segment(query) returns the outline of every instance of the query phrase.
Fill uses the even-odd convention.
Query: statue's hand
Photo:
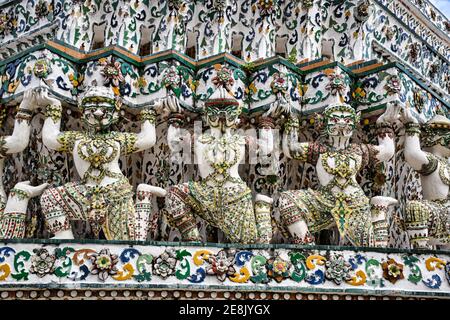
[[[24,181],[16,184],[14,188],[17,189],[21,190],[27,193],[30,198],[41,195],[44,190],[48,187],[48,183],[44,183],[40,185],[36,186],[32,186],[30,185],[30,181]]]
[[[24,95],[22,101],[19,108],[28,110],[33,111],[39,106],[36,100],[36,95],[33,89],[30,89],[26,91],[25,90]]]
[[[181,106],[178,98],[174,95],[170,95],[165,98],[156,101],[156,105],[155,109],[160,112],[166,115],[174,113],[182,113],[183,110]]]
[[[61,105],[61,103],[58,99],[54,97],[50,97],[48,90],[45,88],[41,88],[37,95],[37,101],[40,106],[45,107],[49,105]]]
[[[281,96],[276,99],[278,100],[272,103],[271,104],[269,110],[265,112],[263,116],[268,117],[272,117],[277,118],[282,115],[291,115],[292,113],[292,107],[288,100]]]
[[[167,138],[169,149],[173,152],[180,152],[183,150],[183,146],[181,145],[182,141],[188,141],[187,136],[185,136],[186,131],[181,128],[171,125],[170,125],[168,129],[168,133]]]
[[[400,104],[396,103],[388,103],[388,104],[385,111],[377,120],[377,124],[385,123],[393,125],[392,124],[394,123],[399,119],[400,115]]]
[[[406,107],[402,109],[401,117],[401,121],[404,123],[419,123],[418,119],[415,118],[412,113],[410,107]]]

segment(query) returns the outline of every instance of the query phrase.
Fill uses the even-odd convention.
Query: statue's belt
[[[132,195],[132,187],[129,183],[128,179],[126,177],[122,177],[120,180],[104,186],[92,186],[86,185],[87,194],[93,196],[97,196],[104,195],[102,196],[108,195],[108,201],[120,200],[129,195],[133,196]]]
[[[251,189],[241,180],[239,184],[227,187],[212,186],[205,183],[192,181],[189,184],[189,193],[192,198],[203,205],[208,206],[218,199],[214,195],[221,194],[221,205],[229,205],[239,201],[243,198],[249,196],[251,193]]]

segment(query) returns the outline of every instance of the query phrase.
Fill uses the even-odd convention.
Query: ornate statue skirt
[[[70,229],[69,220],[78,220],[89,221],[94,232],[97,233],[102,230],[107,240],[134,240],[134,219],[135,207],[134,207],[132,187],[125,177],[107,186],[89,186],[79,183],[68,183],[63,186],[55,188],[47,189],[41,198],[42,207],[46,218],[48,227],[50,232],[54,233]]]
[[[232,186],[228,187],[214,187],[198,182],[191,181],[184,184],[172,187],[172,192],[175,196],[175,200],[170,204],[172,221],[174,217],[179,220],[188,220],[195,219],[192,214],[194,214],[204,219],[211,225],[218,228],[223,231],[229,241],[239,243],[254,243],[258,241],[258,234],[254,209],[252,199],[251,191],[245,183],[236,183]],[[178,198],[182,203],[177,204]]]
[[[341,193],[334,194],[325,188],[321,188],[318,190],[293,190],[282,192],[295,205],[285,212],[283,219],[288,226],[300,220],[304,220],[308,227],[309,232],[314,233],[331,227],[336,225],[342,238],[347,238],[354,246],[368,246],[373,245],[374,241],[373,227],[372,226],[369,200],[362,191],[348,195]]]

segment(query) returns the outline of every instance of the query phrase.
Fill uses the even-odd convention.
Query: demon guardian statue
[[[155,111],[147,107],[141,111],[142,126],[140,134],[111,131],[111,126],[118,121],[121,104],[109,87],[91,87],[82,98],[80,105],[83,120],[87,130],[82,132],[74,131],[61,132],[60,127],[62,107],[60,102],[56,99],[49,97],[46,91],[41,91],[38,99],[41,105],[47,105],[46,118],[43,129],[43,142],[50,149],[73,154],[76,168],[83,182],[78,183],[71,182],[59,187],[47,189],[41,197],[41,203],[49,231],[53,233],[55,238],[70,239],[74,237],[68,220],[79,220],[88,221],[96,237],[102,232],[107,240],[146,240],[150,207],[149,199],[152,194],[164,196],[166,190],[148,185],[139,185],[136,209],[134,205],[132,187],[119,168],[119,157],[150,148],[156,142],[155,127]]]
[[[395,147],[391,125],[398,117],[397,106],[390,104],[384,114],[377,119],[379,145],[349,143],[356,126],[359,122],[360,116],[351,106],[344,104],[335,104],[329,106],[325,109],[323,118],[326,140],[322,142],[309,142],[299,143],[297,131],[299,127],[298,120],[293,118],[287,121],[283,138],[283,151],[288,157],[313,164],[316,168],[320,186],[318,190],[294,190],[282,192],[280,196],[279,205],[282,222],[287,228],[292,238],[294,243],[307,244],[314,244],[313,233],[336,225],[342,241],[348,240],[353,246],[386,246],[388,239],[386,216],[386,207],[398,201],[387,197],[376,197],[372,198],[373,209],[371,213],[370,201],[356,181],[356,174],[366,165],[389,160],[394,154]]]
[[[201,181],[192,181],[171,187],[166,198],[166,204],[169,222],[181,232],[182,239],[186,241],[200,241],[201,239],[196,223],[196,216],[201,217],[213,226],[222,230],[228,240],[235,243],[269,243],[272,237],[271,214],[272,199],[260,194],[256,195],[255,204],[253,204],[251,190],[238,174],[238,167],[245,155],[245,146],[248,140],[246,136],[239,134],[235,131],[241,112],[241,105],[229,92],[233,83],[233,79],[227,68],[221,68],[213,80],[218,88],[204,104],[204,114],[205,124],[211,128],[201,135],[194,138],[195,153],[201,178]],[[273,150],[273,139],[270,120],[265,117],[261,124],[261,137],[257,141],[261,153],[266,155]],[[180,130],[175,122],[171,121],[168,136],[169,143],[173,144],[181,138]],[[176,112],[180,108],[173,97],[171,105],[172,118],[176,118]]]

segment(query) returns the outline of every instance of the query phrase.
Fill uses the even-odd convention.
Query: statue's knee
[[[183,194],[182,194],[177,186],[173,186],[168,189],[168,191],[165,200],[168,211],[171,211],[183,205],[185,201],[184,200]]]
[[[188,195],[189,191],[188,187],[184,184],[180,184],[182,185],[175,185],[168,188],[167,192],[166,199],[171,199],[171,200],[175,199],[179,199],[182,200]]]
[[[140,194],[146,197],[151,198],[152,194],[158,197],[164,197],[167,195],[167,191],[165,189],[155,186],[147,184],[142,183],[138,185],[136,189],[136,193],[139,195]]]
[[[296,202],[294,203],[290,197],[286,196],[287,197],[283,200],[285,201],[283,206],[280,205],[280,216],[281,220],[284,225],[289,226],[299,221],[304,220],[304,216],[306,212],[306,210],[302,204],[301,202]]]
[[[189,196],[186,190],[184,190],[184,185],[177,185],[169,188],[165,199],[167,211],[167,216],[170,221],[177,220],[181,219],[187,215],[190,215],[191,210],[186,198]]]
[[[65,186],[58,186],[60,187],[49,188],[45,190],[42,194],[40,200],[42,208],[46,208],[51,209],[51,208],[60,206],[63,202],[63,198],[64,198],[67,191]]]
[[[282,210],[289,207],[292,203],[292,202],[287,192],[282,192],[279,197],[278,204],[278,205],[281,211]]]
[[[44,211],[46,211],[51,208],[54,204],[54,196],[52,192],[53,191],[51,187],[50,189],[46,189],[42,194],[40,198],[40,200],[41,206]]]

